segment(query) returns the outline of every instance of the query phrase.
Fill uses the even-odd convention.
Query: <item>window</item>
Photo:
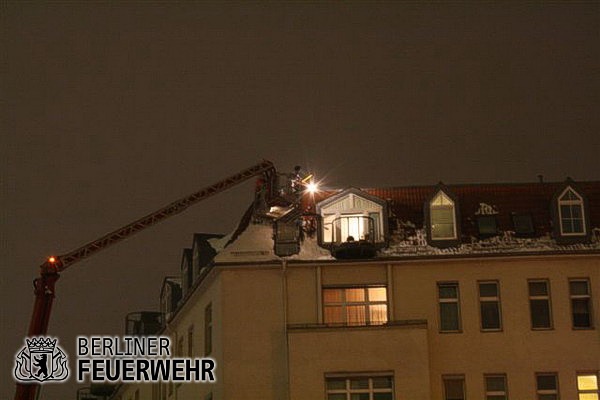
[[[481,317],[481,329],[484,331],[497,331],[502,329],[501,322],[500,299],[498,282],[492,281],[478,282],[479,290],[480,309]]]
[[[350,236],[354,241],[365,240],[377,243],[385,242],[387,226],[387,202],[379,198],[354,188],[350,188],[336,195],[332,196],[317,204],[317,213],[322,217],[321,224],[321,239],[323,243],[341,244],[347,241]]]
[[[497,375],[486,375],[484,376],[486,396],[486,400],[508,400],[507,389],[507,382],[506,375],[502,374]]]
[[[578,400],[600,400],[599,381],[599,374],[596,372],[586,373],[577,373],[577,378]]]
[[[531,323],[532,329],[552,329],[552,322],[551,307],[549,289],[549,282],[546,280],[530,280],[528,283],[529,301],[530,305]]]
[[[205,340],[204,344],[205,356],[211,355],[212,350],[212,303],[207,305],[205,309],[204,320],[205,335],[204,340]]]
[[[537,373],[536,376],[536,384],[537,400],[559,400],[558,378],[556,373]]]
[[[443,376],[444,394],[444,400],[465,400],[465,381],[464,376],[460,375],[453,375],[451,376]]]
[[[323,288],[324,322],[330,324],[357,325],[379,325],[384,324],[388,321],[387,308],[387,291],[386,287],[379,286],[377,287],[359,287],[337,288]]]
[[[573,328],[592,328],[593,326],[591,307],[591,303],[590,284],[588,279],[571,279],[569,282]]]
[[[188,357],[193,357],[193,343],[194,329],[193,325],[188,328],[187,336],[187,340],[188,344],[187,353]]]
[[[519,237],[523,237],[532,236],[535,232],[532,217],[530,214],[512,214],[512,219],[515,235]]]
[[[497,230],[497,221],[495,216],[489,215],[483,216],[478,216],[477,221],[479,236],[484,237],[489,237],[497,235],[498,231]]]
[[[440,332],[459,332],[461,329],[460,308],[459,297],[459,290],[458,283],[438,283],[438,294],[440,313]]]
[[[393,400],[393,377],[390,375],[384,375],[380,376],[364,376],[342,377],[326,377],[326,386],[327,400]]]
[[[582,235],[586,233],[585,231],[583,199],[571,187],[567,187],[559,197],[558,200],[558,205],[560,229],[561,235],[565,236]]]
[[[441,240],[456,239],[457,237],[455,218],[455,208],[454,203],[444,192],[440,191],[433,199],[430,203],[430,214],[431,236],[432,240]]]

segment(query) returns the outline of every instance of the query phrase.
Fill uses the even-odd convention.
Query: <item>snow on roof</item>
[[[231,243],[223,248],[214,258],[214,263],[265,261],[277,260],[280,258],[274,254],[273,231],[271,224],[266,225],[259,223],[250,223],[242,233]]]

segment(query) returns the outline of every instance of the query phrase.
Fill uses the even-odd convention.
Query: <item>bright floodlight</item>
[[[55,263],[56,260],[55,257],[51,256],[52,257],[49,257],[48,261],[51,263]]]
[[[318,190],[318,186],[315,182],[311,182],[307,184],[307,189],[309,193],[314,193]]]

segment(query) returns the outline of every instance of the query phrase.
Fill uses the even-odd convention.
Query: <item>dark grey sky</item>
[[[296,164],[307,166],[331,186],[391,186],[417,184],[535,180],[538,172],[550,179],[598,180],[600,145],[600,3],[318,3],[192,3],[170,4],[117,3],[55,4],[2,2],[1,154],[1,342],[0,399],[12,398],[12,357],[23,341],[32,306],[31,282],[46,255],[66,252],[173,200],[265,158],[274,161],[280,170],[289,170]],[[50,330],[73,355],[75,334],[122,333],[125,313],[156,308],[162,276],[178,272],[181,249],[190,245],[192,232],[228,232],[253,196],[250,184],[200,204],[192,210],[67,270],[60,279]],[[45,399],[74,399],[75,384],[47,386]]]

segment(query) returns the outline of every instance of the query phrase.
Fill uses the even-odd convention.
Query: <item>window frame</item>
[[[354,327],[355,326],[379,326],[387,324],[390,320],[389,294],[387,285],[383,284],[372,284],[367,285],[323,285],[321,289],[322,313],[323,311],[322,319],[324,324],[334,326]],[[349,303],[352,306],[364,306],[365,312],[365,324],[352,324],[348,323],[348,316],[346,311]],[[386,320],[382,323],[372,323],[370,313],[371,310],[370,305],[386,305]],[[326,318],[326,310],[328,306],[333,307],[341,306],[343,321],[339,322],[328,322]],[[364,301],[348,302],[345,291],[349,289],[362,289],[364,292]],[[327,303],[325,300],[325,290],[342,290],[342,297],[340,302],[333,302]],[[385,289],[386,299],[385,301],[377,300],[372,302],[369,298],[369,289],[373,289],[375,288],[380,288]]]
[[[441,281],[436,283],[436,289],[438,308],[438,329],[439,333],[462,333],[462,318],[460,296],[460,285],[458,281]],[[457,307],[457,321],[458,329],[455,330],[445,329],[442,328],[442,310],[441,303],[456,303]],[[456,299],[446,298],[440,298],[440,286],[456,286]]]
[[[507,374],[503,373],[487,373],[483,375],[484,379],[484,393],[486,400],[487,400],[488,396],[499,396],[503,395],[505,398],[505,400],[509,400],[508,387],[508,383]],[[503,378],[504,389],[502,392],[498,391],[492,391],[488,390],[488,386],[487,381],[488,378]]]
[[[582,196],[574,189],[570,186],[567,186],[559,195],[557,199],[558,216],[559,230],[561,236],[570,237],[578,237],[587,235],[586,218],[586,214],[584,204],[584,200]],[[576,219],[581,219],[582,232],[565,232],[563,225],[562,208],[563,205],[570,206],[578,206],[581,212],[581,217]],[[573,193],[577,198],[577,200],[561,200],[569,191]],[[575,218],[570,218],[570,220],[575,220]]]
[[[382,372],[373,372],[341,373],[326,373],[324,376],[324,387],[325,399],[328,399],[328,395],[333,394],[345,394],[348,399],[350,394],[364,393],[368,393],[371,399],[372,395],[378,393],[390,393],[393,400],[395,399],[395,380],[393,371],[384,371]],[[350,386],[350,380],[360,378],[369,379],[369,389],[352,389]],[[377,378],[391,378],[391,388],[373,388],[373,379]],[[343,379],[345,380],[345,389],[328,389],[328,380]]]
[[[570,307],[571,315],[571,325],[573,330],[591,330],[595,329],[593,307],[593,303],[591,289],[591,285],[590,278],[586,277],[580,277],[576,278],[568,278],[568,286]],[[588,298],[588,304],[589,326],[575,326],[575,317],[573,304],[573,300],[583,299]],[[571,293],[571,282],[580,282],[582,281],[586,282],[587,286],[587,294],[583,295],[575,295]]]
[[[512,212],[510,216],[511,216],[511,222],[515,237],[526,238],[534,237],[536,234],[535,223],[532,212]],[[519,231],[518,232],[517,227],[516,218],[528,218],[531,225],[531,230],[527,232]]]
[[[499,234],[498,223],[498,219],[495,214],[493,215],[478,215],[476,219],[477,230],[479,238],[489,238],[500,235]],[[481,222],[486,219],[493,220],[494,222],[494,227],[495,229],[493,233],[482,233],[481,230]]]
[[[579,400],[580,394],[597,394],[600,400],[600,371],[587,371],[576,371],[576,387]],[[579,376],[590,376],[592,375],[596,377],[596,389],[579,389]]]
[[[466,400],[466,394],[467,392],[465,374],[442,374],[442,391],[444,400],[455,400],[453,399],[448,399],[447,395],[447,391],[446,382],[449,381],[459,380],[462,384],[462,400]]]
[[[480,332],[503,332],[503,323],[501,301],[500,286],[500,282],[497,280],[477,280],[477,290],[479,305]],[[496,303],[498,311],[498,328],[485,328],[484,325],[483,311],[482,307],[483,303]],[[496,296],[488,296],[482,297],[481,292],[481,284],[496,284]]]
[[[442,190],[438,190],[434,196],[429,200],[428,204],[430,212],[429,213],[429,217],[430,235],[432,241],[448,241],[457,240],[458,237],[456,203],[446,192]],[[434,230],[433,215],[432,211],[435,209],[448,209],[451,208],[452,212],[452,228],[453,232],[452,236],[440,236],[434,237]],[[448,205],[440,204],[442,205],[436,205],[432,204],[441,196],[442,199],[446,199],[452,204]]]
[[[530,313],[530,322],[531,330],[554,330],[554,325],[552,303],[551,296],[552,298],[550,280],[547,278],[534,278],[527,280],[528,297]],[[532,300],[547,300],[549,319],[549,327],[535,327],[533,322]],[[547,295],[531,295],[530,284],[532,283],[545,283]]]
[[[540,400],[540,396],[545,395],[549,395],[556,394],[556,400],[560,400],[560,389],[559,376],[557,372],[535,372],[535,386],[536,400]],[[545,389],[540,389],[538,379],[541,376],[553,376],[555,379],[556,388],[551,390]]]

